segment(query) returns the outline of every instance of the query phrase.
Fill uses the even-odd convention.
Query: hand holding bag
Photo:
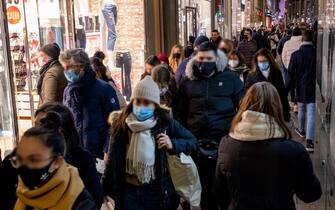
[[[201,196],[201,192],[202,190],[199,176],[197,168],[191,156],[182,153],[179,155],[171,155],[167,153],[167,157],[168,167],[173,184],[178,195],[180,196],[191,204],[191,206],[200,206]]]

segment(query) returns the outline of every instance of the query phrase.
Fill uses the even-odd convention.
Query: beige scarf
[[[126,158],[126,173],[130,175],[135,175],[140,183],[144,184],[145,183],[149,183],[156,178],[155,176],[155,172],[154,168],[155,164],[155,141],[151,134],[151,130],[158,122],[154,119],[149,119],[142,122],[138,121],[134,115],[131,114],[127,117],[126,122],[131,131],[132,131],[131,138]]]
[[[84,189],[84,185],[80,177],[76,168],[72,166],[65,163],[65,160],[61,166],[47,183],[37,189],[31,190],[25,187],[20,177],[17,190],[17,196],[18,198],[14,210],[25,210],[27,206],[29,206],[35,209],[52,210],[71,210],[73,205],[75,201],[83,190]]]
[[[237,140],[246,141],[266,140],[273,138],[282,138],[285,136],[283,130],[279,126],[269,115],[263,113],[247,110],[242,115],[242,120],[238,123],[233,132],[229,133],[229,136]]]

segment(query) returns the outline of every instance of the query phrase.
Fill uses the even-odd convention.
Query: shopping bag
[[[182,153],[179,155],[171,155],[167,153],[168,168],[170,173],[171,178],[177,194],[190,203],[190,205],[195,207],[200,206],[201,196],[201,192],[202,190],[199,176],[197,168],[191,156]]]

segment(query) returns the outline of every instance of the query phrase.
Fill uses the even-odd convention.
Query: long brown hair
[[[232,122],[230,132],[233,132],[238,123],[242,120],[242,114],[248,110],[257,112],[264,113],[270,116],[269,122],[270,128],[270,134],[273,135],[274,131],[273,119],[283,131],[286,139],[290,139],[292,136],[290,129],[287,126],[284,119],[281,101],[280,97],[275,87],[271,83],[265,82],[260,82],[253,85],[247,92],[242,101],[238,112]]]
[[[183,47],[181,45],[178,44],[174,45],[171,49],[169,58],[169,62],[170,66],[173,70],[174,73],[176,73],[177,68],[181,62],[182,62],[184,58]],[[180,49],[181,53],[181,57],[178,59],[177,59],[173,57],[174,51],[176,49]]]
[[[266,57],[269,61],[270,69],[270,71],[280,71],[280,68],[278,64],[275,60],[275,59],[272,54],[268,49],[264,48],[263,48],[256,52],[256,53],[253,58],[252,68],[252,72],[255,73],[256,73],[258,69],[258,64],[257,66],[258,61],[257,60],[258,56],[262,56]]]

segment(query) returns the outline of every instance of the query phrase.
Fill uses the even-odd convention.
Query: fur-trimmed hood
[[[187,78],[191,80],[195,80],[197,79],[197,75],[194,72],[193,66],[198,63],[196,59],[197,57],[198,56],[194,56],[188,63],[186,67],[186,71],[185,74]],[[226,54],[220,50],[217,51],[218,58],[217,65],[218,72],[222,72],[226,69],[228,61]]]
[[[233,138],[240,141],[255,141],[266,140],[274,138],[282,138],[285,136],[283,130],[279,126],[269,115],[263,113],[247,110],[242,115],[242,120],[238,123],[233,132],[229,132],[229,136]],[[272,128],[271,130],[270,121],[271,119]]]

